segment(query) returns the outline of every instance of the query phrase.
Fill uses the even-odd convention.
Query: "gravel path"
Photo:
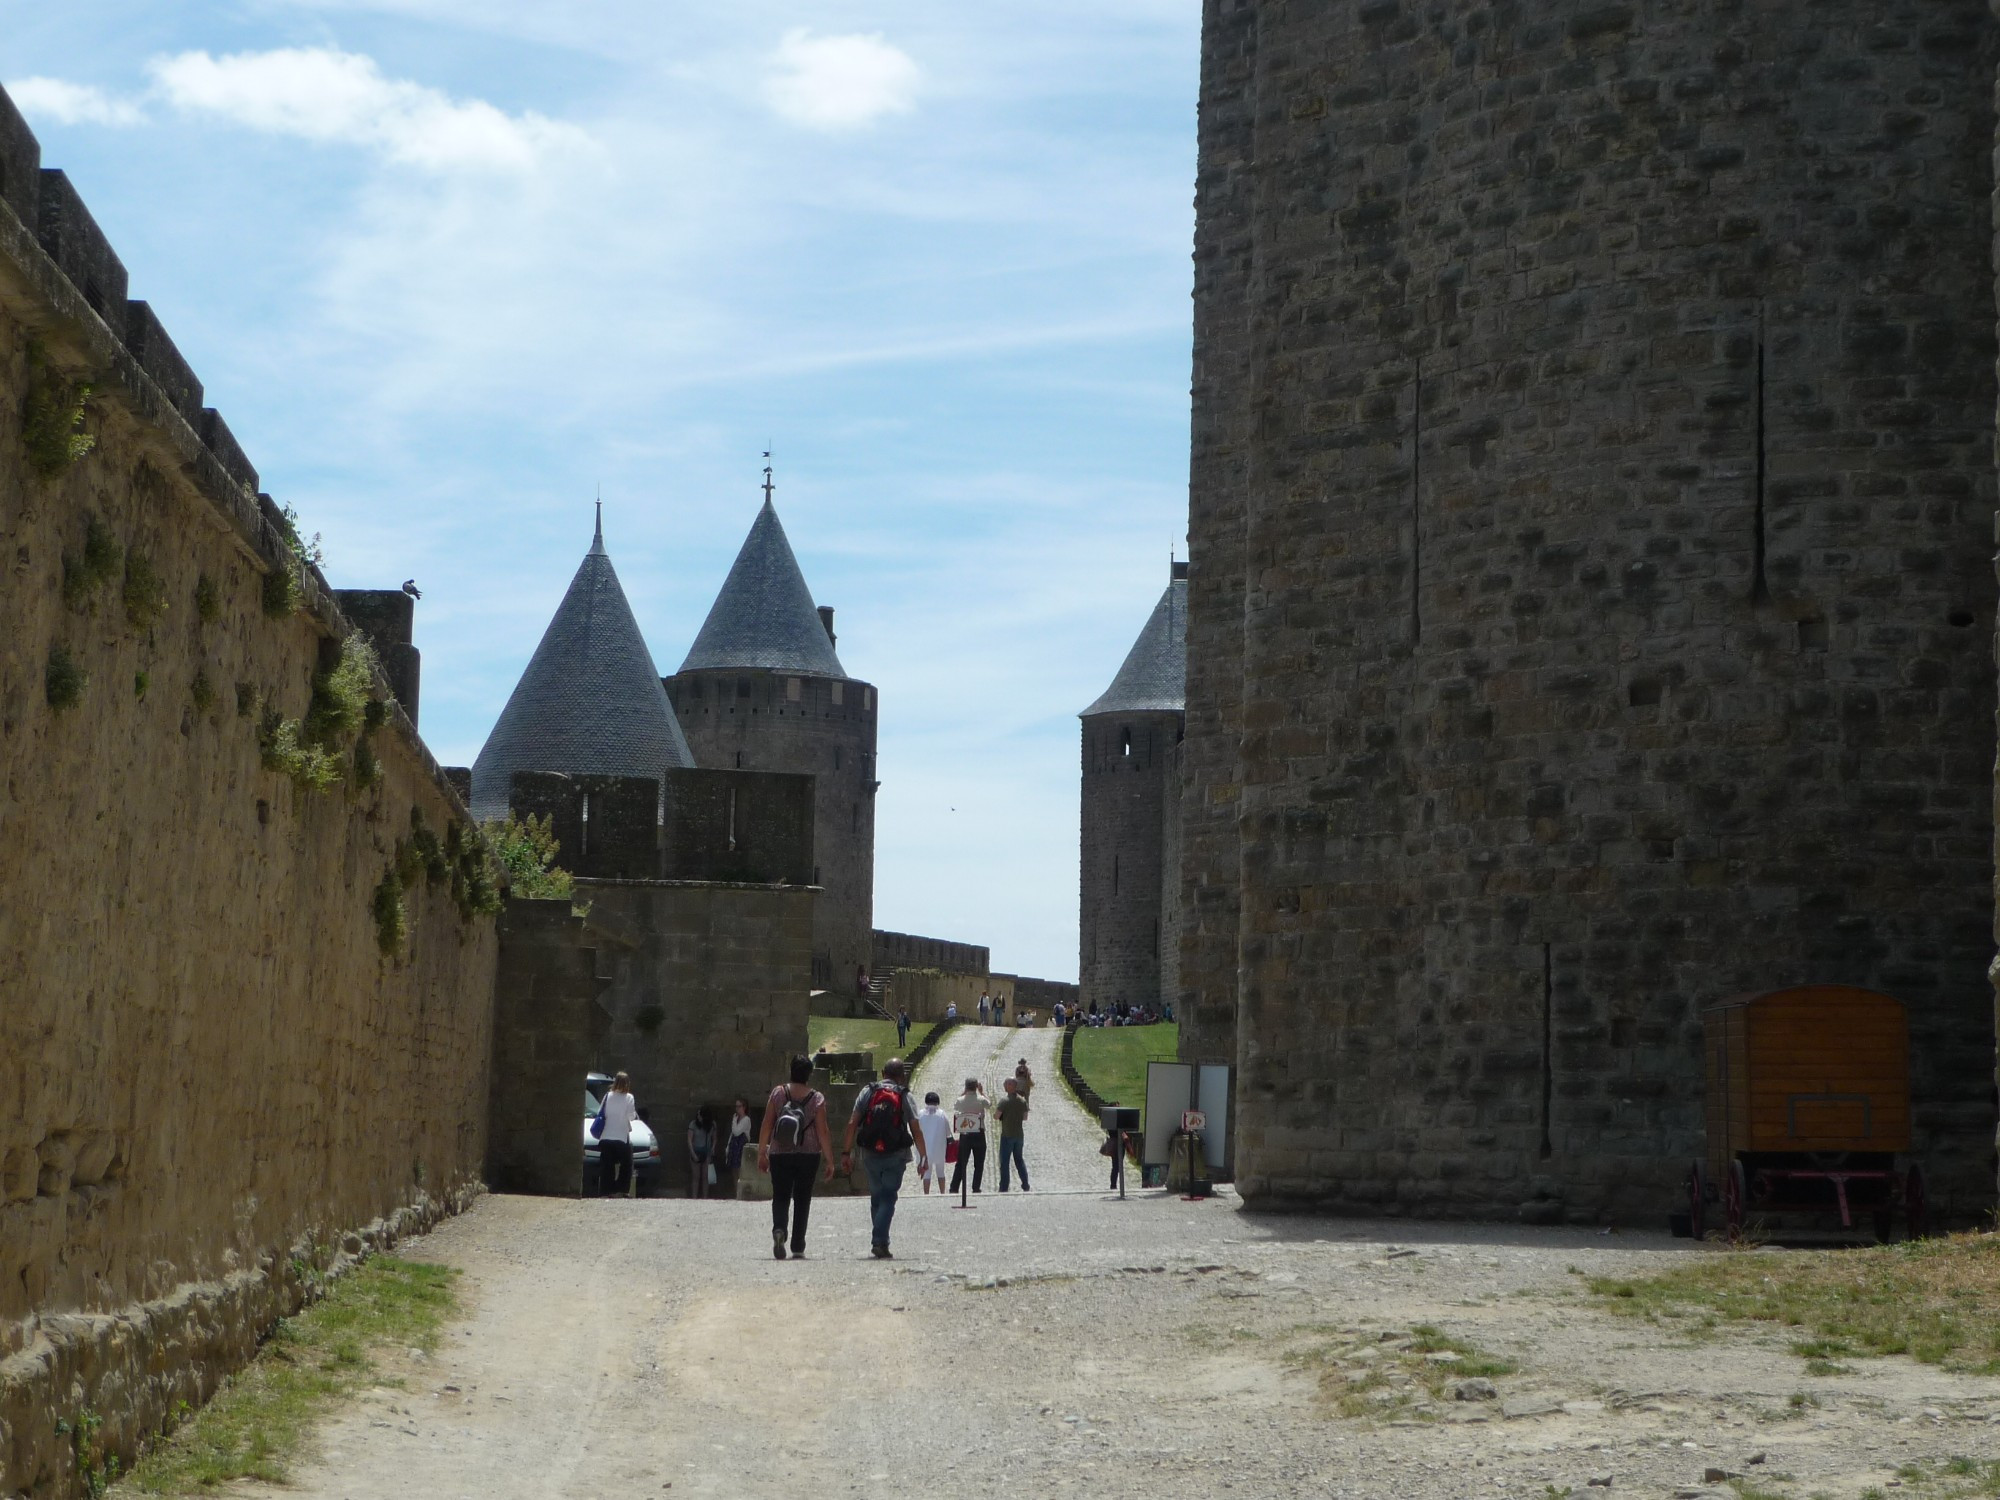
[[[1197,1204],[1139,1191],[1125,1202],[1084,1194],[986,1195],[971,1211],[905,1194],[896,1220],[896,1261],[870,1261],[865,1199],[816,1203],[808,1261],[772,1261],[763,1205],[719,1201],[490,1198],[402,1252],[463,1267],[467,1311],[435,1356],[401,1363],[402,1388],[377,1391],[335,1419],[291,1486],[231,1485],[231,1495],[287,1500],[595,1500],[599,1496],[780,1500],[865,1493],[977,1500],[1195,1500],[1337,1496],[1357,1500],[1526,1500],[1609,1491],[1618,1500],[1738,1500],[1721,1475],[1742,1475],[1779,1496],[1855,1500],[1870,1486],[1892,1493],[1899,1464],[2000,1457],[2000,1383],[1895,1360],[1854,1360],[1851,1373],[1809,1377],[1781,1327],[1681,1331],[1607,1313],[1581,1294],[1582,1276],[1632,1274],[1710,1251],[1651,1234],[1246,1216],[1226,1197]],[[1322,1395],[1321,1373],[1397,1361],[1420,1323],[1519,1363],[1490,1399],[1432,1404],[1413,1415],[1343,1419]]]
[[[1061,1032],[1052,1028],[1011,1028],[962,1025],[951,1031],[921,1068],[916,1082],[917,1095],[935,1089],[946,1107],[962,1092],[964,1078],[978,1076],[989,1096],[998,1099],[1004,1077],[1012,1077],[1017,1061],[1025,1058],[1035,1081],[1030,1113],[1024,1127],[1023,1155],[1033,1191],[1103,1191],[1109,1176],[1109,1161],[1098,1154],[1104,1133],[1073,1097],[1061,1078],[1059,1064]],[[989,1140],[986,1191],[997,1188],[997,1138]]]

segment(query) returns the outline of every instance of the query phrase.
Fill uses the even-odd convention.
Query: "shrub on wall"
[[[45,481],[58,477],[95,447],[95,437],[82,430],[86,406],[94,387],[87,381],[71,381],[50,363],[38,343],[28,344],[29,381],[22,422],[22,441],[30,469]]]
[[[136,630],[148,630],[166,614],[168,605],[165,585],[146,552],[134,547],[127,554],[122,598],[128,621]]]
[[[220,592],[216,583],[204,572],[197,579],[194,600],[197,618],[204,624],[214,623],[221,616],[221,603]]]
[[[80,555],[64,555],[63,564],[62,597],[68,606],[79,611],[94,612],[97,594],[117,575],[124,554],[114,537],[98,518],[91,516],[87,522],[85,539]]]
[[[385,955],[393,955],[401,950],[407,937],[407,916],[403,898],[403,886],[396,869],[387,870],[374,890],[371,903],[375,923],[378,945]]]
[[[80,701],[89,681],[89,674],[76,664],[67,648],[59,643],[50,647],[45,672],[45,695],[50,708],[61,711],[75,707]]]
[[[567,898],[573,893],[573,877],[554,863],[559,851],[551,817],[530,816],[523,821],[511,813],[503,820],[488,821],[484,833],[506,875],[512,895],[529,898]]]

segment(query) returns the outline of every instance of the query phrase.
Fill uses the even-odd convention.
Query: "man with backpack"
[[[860,1091],[844,1137],[842,1170],[850,1170],[857,1142],[870,1191],[872,1236],[871,1253],[877,1259],[890,1259],[890,1229],[900,1188],[914,1146],[921,1172],[930,1170],[928,1152],[906,1085],[906,1068],[901,1058],[893,1058],[884,1065],[882,1079]]]

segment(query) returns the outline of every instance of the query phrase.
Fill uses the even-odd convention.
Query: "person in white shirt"
[[[990,1101],[983,1093],[978,1078],[966,1078],[964,1094],[955,1102],[953,1113],[959,1153],[948,1191],[957,1193],[963,1184],[969,1159],[972,1171],[971,1192],[982,1192],[983,1169],[986,1155],[986,1117]]]
[[[631,1138],[631,1124],[637,1116],[636,1099],[632,1092],[628,1073],[620,1071],[602,1102],[604,1125],[599,1139],[600,1157],[600,1175],[606,1195],[626,1196],[631,1190],[633,1183]]]
[[[952,1117],[941,1109],[939,1094],[929,1091],[916,1119],[925,1142],[927,1159],[919,1171],[926,1196],[932,1191],[933,1179],[940,1195],[947,1191],[945,1174],[946,1162],[946,1143],[952,1132]]]

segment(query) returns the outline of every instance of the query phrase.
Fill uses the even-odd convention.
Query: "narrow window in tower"
[[[1553,1064],[1552,1051],[1552,946],[1544,942],[1543,949],[1543,977],[1541,1019],[1541,1086],[1540,1117],[1541,1127],[1540,1156],[1545,1159],[1553,1155],[1552,1138]]]
[[[834,747],[833,757],[834,768],[837,772],[842,766],[842,752],[840,747]]]
[[[1422,533],[1421,490],[1421,412],[1422,387],[1421,366],[1419,361],[1413,381],[1412,432],[1411,451],[1412,456],[1411,509],[1411,542],[1409,616],[1410,639],[1413,645],[1421,642],[1420,590]]]
[[[1121,733],[1121,755],[1127,757],[1131,756],[1132,744],[1132,734],[1130,729],[1126,728]]]
[[[734,768],[739,769],[743,769],[743,752],[739,750],[735,752],[734,763]]]
[[[579,854],[587,857],[589,850],[590,795],[586,792],[581,795],[580,811]]]
[[[1764,305],[1760,300],[1755,348],[1753,429],[1755,490],[1754,495],[1753,571],[1751,599],[1753,603],[1765,603],[1771,598],[1766,572],[1767,544],[1767,511],[1766,342],[1764,324]]]
[[[786,681],[786,695],[789,702],[798,703],[801,699],[801,680],[796,677],[788,677]]]
[[[839,680],[833,680],[830,685],[831,691],[831,700],[834,706],[842,706],[844,695],[844,683]]]
[[[734,852],[737,846],[736,833],[737,793],[736,788],[731,788],[728,795],[727,824],[727,847],[730,852]]]

